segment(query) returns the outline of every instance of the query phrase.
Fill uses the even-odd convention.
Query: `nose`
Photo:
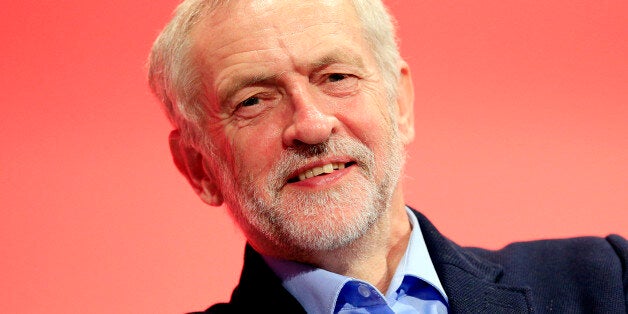
[[[313,145],[325,142],[336,130],[338,123],[337,119],[333,114],[325,113],[325,104],[322,103],[305,90],[301,89],[290,94],[289,96],[292,109],[291,121],[284,130],[283,135],[283,142],[285,146],[290,147],[305,144]]]

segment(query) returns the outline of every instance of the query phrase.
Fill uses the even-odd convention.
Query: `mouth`
[[[294,176],[288,179],[287,183],[294,183],[306,180],[314,177],[327,175],[332,173],[335,171],[341,170],[352,166],[357,163],[352,161],[347,163],[340,162],[336,163],[334,162],[302,170]]]

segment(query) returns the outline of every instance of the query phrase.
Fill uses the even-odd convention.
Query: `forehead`
[[[298,31],[306,28],[314,22],[327,22],[342,21],[359,26],[359,22],[352,1],[348,0],[231,0],[217,6],[212,11],[202,17],[192,33],[201,36],[198,31],[204,32],[210,30],[231,30],[225,34],[233,34],[240,30],[254,31],[272,27],[282,30]],[[250,33],[244,33],[241,35],[250,35]]]
[[[351,1],[345,0],[236,0],[217,8],[199,21],[192,31],[192,55],[200,66],[203,77],[216,77],[226,70],[238,71],[249,70],[251,66],[277,66],[279,62],[288,58],[294,65],[327,55],[332,50],[343,50],[347,55],[364,54],[367,46],[364,40],[361,25]]]

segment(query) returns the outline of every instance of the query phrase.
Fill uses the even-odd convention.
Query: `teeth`
[[[332,173],[333,171],[333,166],[332,164],[328,164],[323,166],[323,172],[326,173]]]
[[[315,167],[311,169],[309,169],[302,173],[300,173],[298,177],[300,181],[317,176],[324,173],[328,174],[333,172],[334,170],[338,170],[345,169],[345,164],[343,163],[330,163],[319,167]]]
[[[323,173],[324,173],[323,168],[321,167],[316,167],[312,169],[314,176],[317,176]]]

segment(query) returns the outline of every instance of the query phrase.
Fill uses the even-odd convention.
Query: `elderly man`
[[[150,59],[150,83],[176,129],[170,135],[171,150],[177,166],[204,202],[215,207],[224,203],[248,240],[241,280],[228,304],[216,304],[206,312],[318,313],[503,312],[626,312],[628,244],[619,236],[548,241],[514,244],[500,251],[461,248],[440,235],[425,217],[405,206],[400,179],[406,146],[413,138],[413,88],[409,67],[400,57],[395,43],[393,23],[380,0],[187,0],[179,6],[174,17],[156,41]]]

